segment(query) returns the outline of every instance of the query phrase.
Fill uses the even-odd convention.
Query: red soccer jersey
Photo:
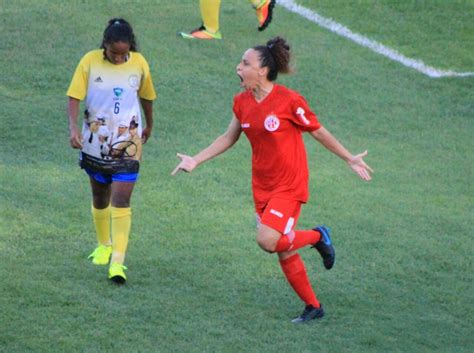
[[[311,111],[305,99],[298,93],[289,89],[284,86],[275,84],[269,95],[258,104],[251,92],[247,91],[235,96],[233,110],[252,147],[252,187],[256,209],[262,209],[270,199],[276,197],[284,199],[306,202],[308,198],[308,172],[306,152],[301,132],[318,130],[321,126],[316,115]]]

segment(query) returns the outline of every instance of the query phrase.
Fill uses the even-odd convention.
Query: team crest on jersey
[[[271,115],[267,116],[264,122],[264,126],[266,130],[271,132],[275,131],[279,128],[280,124],[280,122],[278,118],[274,115]]]
[[[138,76],[136,75],[130,75],[128,81],[130,86],[133,87],[137,87],[138,85]]]
[[[113,88],[113,91],[116,97],[120,97],[123,92],[123,88],[122,88],[116,87],[118,88]]]

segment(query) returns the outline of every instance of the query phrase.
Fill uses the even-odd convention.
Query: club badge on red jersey
[[[278,118],[274,115],[270,115],[266,117],[264,122],[264,126],[266,130],[271,132],[275,131],[279,128],[280,124],[280,122]]]

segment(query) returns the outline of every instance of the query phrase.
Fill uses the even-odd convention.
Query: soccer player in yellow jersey
[[[98,245],[89,257],[95,265],[106,265],[110,263],[108,275],[110,280],[119,284],[125,283],[126,279],[124,262],[131,224],[131,214],[130,201],[134,186],[139,174],[139,167],[142,145],[150,137],[153,125],[153,116],[152,103],[156,96],[148,64],[145,58],[138,52],[135,36],[131,25],[123,18],[115,18],[110,20],[104,32],[101,48],[87,53],[78,64],[67,92],[70,139],[71,146],[76,149],[80,149],[80,165],[89,176],[92,193],[92,215],[97,237]],[[81,131],[78,127],[79,103],[84,100],[86,109]],[[142,125],[142,110],[146,121],[146,126]]]
[[[187,39],[223,39],[219,27],[219,15],[221,0],[200,0],[200,10],[203,24],[198,28],[188,33],[186,32],[179,32],[178,35]],[[256,13],[257,18],[259,23],[258,30],[262,31],[271,23],[273,10],[276,0],[249,0]]]

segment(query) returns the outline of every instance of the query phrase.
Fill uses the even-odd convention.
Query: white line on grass
[[[361,35],[353,32],[348,28],[330,19],[322,17],[317,13],[296,3],[292,0],[278,0],[278,4],[282,6],[288,10],[297,14],[339,35],[347,38],[382,55],[387,57],[392,60],[399,62],[407,67],[412,68],[432,78],[449,77],[461,77],[474,76],[474,72],[463,72],[445,71],[428,66],[419,60],[409,58],[401,54],[395,50],[385,46],[382,44]]]

